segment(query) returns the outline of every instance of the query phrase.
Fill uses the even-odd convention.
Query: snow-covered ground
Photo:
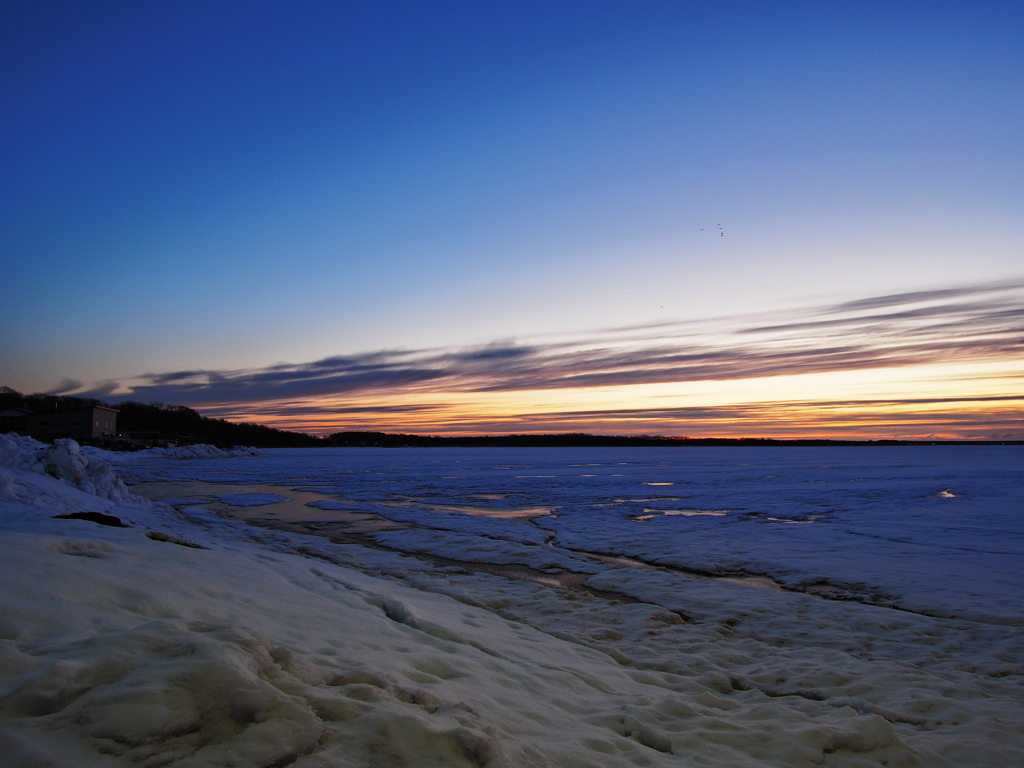
[[[1024,451],[1021,447],[501,449],[370,449],[272,450],[263,455],[120,455],[0,437],[0,752],[9,766],[848,766],[1009,766],[1024,759]],[[309,514],[297,517],[291,498],[301,498]],[[136,493],[170,497],[170,504],[149,502]],[[389,522],[379,529],[364,524],[368,517]]]

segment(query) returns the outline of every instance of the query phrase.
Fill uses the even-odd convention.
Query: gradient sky
[[[426,433],[560,431],[690,434],[1024,437],[1024,7],[1018,2],[214,2],[34,2],[0,2],[0,383],[19,389],[182,403],[209,414],[323,433],[362,428]]]

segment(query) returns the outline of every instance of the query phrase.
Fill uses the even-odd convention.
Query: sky
[[[321,434],[352,429],[447,434],[572,431],[703,436],[946,437],[1024,440],[1024,5],[1010,2],[388,2],[38,2],[0,2],[0,383],[16,389],[189,405],[204,414]]]

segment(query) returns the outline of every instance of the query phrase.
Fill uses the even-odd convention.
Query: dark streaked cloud
[[[849,317],[787,323],[769,326],[759,326],[743,329],[740,333],[751,334],[784,331],[804,331],[834,328],[838,329],[872,325],[877,326],[891,325],[897,327],[902,321],[933,318],[943,318],[948,321],[963,318],[975,322],[986,321],[999,317],[1016,317],[1024,313],[1024,308],[996,309],[991,302],[976,302],[971,303],[918,307],[897,312],[868,315],[857,314]]]
[[[282,403],[278,401],[247,404],[238,409],[237,414],[232,406],[220,409],[218,414],[226,418],[226,413],[238,417],[242,413],[247,420],[257,416],[290,417],[302,417],[315,416],[325,418],[359,416],[367,414],[389,416],[399,415],[436,413],[441,406],[429,404],[413,404],[393,405],[381,404],[358,406],[325,405],[321,403]]]
[[[50,390],[48,394],[66,394],[82,388],[85,385],[80,381],[70,378],[63,378],[56,387]]]
[[[331,396],[439,392],[488,392],[735,379],[951,362],[1024,359],[1024,282],[996,286],[978,286],[886,296],[774,314],[608,330],[523,344],[507,341],[471,348],[372,351],[360,354],[340,355],[300,364],[279,363],[262,368],[239,370],[186,370],[142,375],[133,384],[126,398],[219,408],[264,403],[269,413],[323,413],[323,407],[310,401]],[[109,383],[82,394],[110,395]]]
[[[998,293],[1015,291],[1024,286],[1024,280],[1010,280],[995,284],[964,286],[954,288],[896,294],[850,301],[838,304],[830,311],[837,312],[857,312],[886,307],[942,300],[956,299],[979,295],[991,296]]]

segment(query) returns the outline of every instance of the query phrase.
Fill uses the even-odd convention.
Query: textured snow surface
[[[813,450],[571,449],[270,451],[267,457],[191,462],[125,459],[119,471],[136,480],[257,484],[318,490],[409,526],[348,540],[257,527],[184,502],[177,507],[87,491],[74,449],[0,438],[0,750],[6,766],[689,766],[1009,766],[1024,757],[1024,643],[1021,636],[1021,452],[1018,448]],[[587,588],[571,589],[474,570],[474,565],[519,564],[554,577],[576,574]],[[437,510],[463,507],[522,508],[558,506],[552,515],[513,520]],[[71,512],[108,513],[133,527],[119,528],[53,517]],[[789,591],[769,591],[708,577],[766,575]],[[725,515],[655,515],[650,510],[726,511]],[[802,593],[812,582],[841,601]]]
[[[153,448],[131,452],[113,452],[93,447],[88,447],[81,449],[90,455],[95,456],[107,461],[125,462],[143,459],[161,458],[188,459],[234,458],[260,456],[262,452],[252,447],[244,446],[237,446],[227,450],[223,450],[209,444],[197,444],[165,448]]]
[[[54,441],[52,445],[40,443],[30,438],[12,433],[0,436],[0,466],[21,469],[40,474],[46,474],[63,481],[87,493],[116,501],[141,501],[129,491],[107,462],[90,457],[74,440],[62,439]],[[17,488],[12,478],[0,469],[0,499],[19,499]],[[33,504],[37,500],[30,494],[27,500]]]

